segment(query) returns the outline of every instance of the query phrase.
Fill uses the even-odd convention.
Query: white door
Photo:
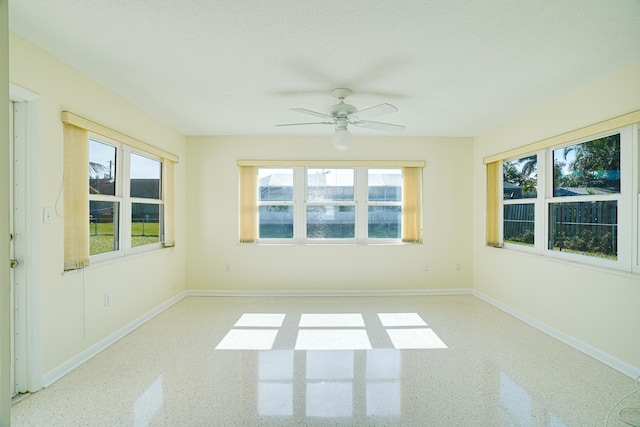
[[[25,254],[26,222],[25,159],[25,141],[22,129],[24,129],[24,103],[18,103],[10,102],[10,173],[10,255],[12,266],[10,274],[11,296],[11,396],[27,391],[26,382],[26,374],[27,370],[26,359],[26,312],[25,308],[26,294]]]
[[[15,259],[15,245],[14,234],[15,234],[13,217],[14,213],[14,195],[13,168],[14,159],[13,150],[13,131],[14,103],[9,101],[9,117],[10,143],[10,196],[9,200],[10,222],[10,256],[12,267]],[[11,315],[11,322],[11,396],[16,395],[15,388],[14,354],[15,344],[15,322],[14,315]],[[10,272],[11,298],[10,296],[11,303],[10,305],[12,314],[15,312],[14,296],[15,276],[15,268],[11,268]]]

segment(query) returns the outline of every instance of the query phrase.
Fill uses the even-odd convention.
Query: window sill
[[[245,245],[266,246],[423,246],[425,243],[409,243],[398,241],[365,242],[338,242],[334,241],[320,242],[287,242],[275,241],[271,242],[263,241],[251,243],[237,243],[241,246]]]
[[[608,268],[603,266],[590,264],[578,261],[563,259],[541,254],[536,252],[525,250],[519,250],[514,248],[500,247],[484,246],[491,250],[500,250],[505,251],[511,254],[521,255],[527,257],[531,257],[569,266],[584,268],[589,270],[601,272],[638,280],[640,279],[640,271],[637,272],[613,268]]]
[[[76,274],[84,270],[89,270],[95,268],[99,268],[108,265],[121,262],[126,261],[145,256],[158,253],[165,249],[173,249],[173,247],[154,246],[155,247],[143,250],[138,250],[134,252],[126,254],[127,255],[116,256],[98,260],[90,260],[90,264],[83,269],[71,270],[67,271],[63,271],[62,275],[64,276],[70,274]]]

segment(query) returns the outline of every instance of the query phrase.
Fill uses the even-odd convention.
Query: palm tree
[[[503,163],[503,178],[505,182],[511,183],[517,185],[522,188],[524,198],[531,197],[536,197],[537,179],[537,156],[534,155],[513,161]]]
[[[100,174],[104,178],[110,170],[104,165],[99,163],[93,162],[89,162],[89,177],[92,179],[100,179]]]
[[[89,188],[90,194],[100,194],[100,191],[96,187],[98,186],[97,181],[101,179],[110,178],[109,174],[110,172],[109,168],[102,164],[94,162],[89,162],[89,182],[90,180]]]
[[[620,186],[620,135],[617,134],[566,147],[562,150],[565,161],[572,152],[576,158],[569,165],[569,169],[576,173],[576,186],[585,187],[611,187],[614,191],[619,192]]]

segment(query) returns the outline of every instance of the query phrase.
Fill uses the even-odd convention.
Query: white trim
[[[118,341],[159,314],[184,298],[187,294],[183,291],[166,301],[151,310],[90,347],[53,369],[45,373],[43,377],[44,387],[47,387],[96,355]]]
[[[477,297],[503,311],[511,315],[546,334],[574,348],[620,372],[634,379],[640,377],[640,367],[636,367],[613,356],[601,350],[575,338],[568,334],[534,318],[511,307],[477,290],[473,290],[472,294]]]
[[[262,290],[187,290],[185,295],[190,296],[221,297],[263,297],[286,296],[302,296],[306,297],[323,296],[337,297],[346,296],[359,296],[363,297],[372,296],[429,296],[452,295],[471,295],[473,291],[469,288],[454,288],[452,289],[412,289],[390,290]]]
[[[40,268],[42,251],[41,244],[42,222],[41,178],[42,108],[41,96],[9,82],[9,93],[10,100],[24,104],[25,125],[23,129],[25,133],[25,153],[24,166],[26,174],[25,187],[27,196],[25,200],[26,204],[25,214],[26,234],[25,250],[26,298],[24,306],[26,317],[25,331],[26,335],[26,387],[28,391],[36,391],[42,388],[42,359],[43,355],[42,340],[41,276]]]
[[[77,127],[113,140],[118,141],[141,150],[172,161],[178,163],[180,158],[174,154],[149,144],[97,123],[68,111],[62,111],[61,116],[63,124],[70,124]]]
[[[393,168],[410,167],[426,167],[426,160],[248,160],[240,159],[236,161],[238,166],[263,167],[267,168],[270,167],[319,167],[323,168],[334,167],[342,167],[353,168],[357,167],[372,168],[385,168],[389,167]]]
[[[27,89],[21,87],[12,83],[9,83],[10,97],[11,101],[26,102],[40,100],[40,95],[34,93]]]

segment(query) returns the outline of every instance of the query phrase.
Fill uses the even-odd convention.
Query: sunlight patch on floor
[[[233,327],[281,327],[285,318],[285,314],[279,313],[244,313],[236,323]]]
[[[216,350],[268,350],[272,349],[278,330],[274,329],[261,329],[257,330],[253,329],[231,329],[216,347]]]
[[[397,327],[420,326],[427,326],[426,322],[416,313],[378,313],[378,316],[381,322],[384,327]]]
[[[421,328],[417,329],[387,329],[387,332],[393,344],[395,349],[444,349],[448,348],[440,338],[431,329],[425,328]]]

